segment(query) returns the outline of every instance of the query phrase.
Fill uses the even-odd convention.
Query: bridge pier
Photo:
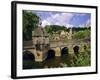
[[[61,51],[60,47],[58,47],[54,49],[55,51],[55,56],[61,56]]]
[[[37,50],[39,51],[35,50],[35,61],[37,62],[41,62],[45,60],[47,56],[48,49],[46,50],[41,51]]]
[[[84,47],[82,45],[79,50],[79,52],[84,52]]]
[[[23,51],[27,51],[31,52],[34,57],[36,62],[42,62],[45,58],[46,56],[43,51],[39,51],[35,49],[27,49],[29,50],[25,50]]]
[[[69,54],[73,54],[74,53],[73,46],[74,45],[69,45],[68,48],[68,52]]]
[[[39,51],[36,51],[35,60],[37,62],[42,62],[43,60],[43,52]]]
[[[88,47],[86,43],[81,43],[80,50],[80,52],[84,52],[87,51]]]

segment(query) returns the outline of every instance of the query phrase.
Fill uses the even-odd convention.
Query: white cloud
[[[51,17],[55,20],[61,22],[65,22],[65,21],[69,22],[69,21],[73,16],[73,14],[71,13],[59,13],[61,14],[56,14],[53,16]]]
[[[80,24],[79,27],[85,27],[85,24]]]
[[[89,18],[86,23],[86,25],[87,27],[91,25],[91,20]]]
[[[68,28],[71,27],[75,27],[71,24],[66,24],[67,29]]]
[[[46,25],[50,25],[50,23],[48,21],[44,20],[42,22],[42,26],[45,27]]]
[[[79,16],[84,16],[88,14],[84,13],[79,13],[78,15],[78,13],[74,15]]]
[[[42,21],[43,26],[52,24],[53,25],[64,25],[64,26],[68,25],[69,22],[74,15],[73,13],[58,13],[54,14],[50,13],[50,16],[46,18],[46,19]]]

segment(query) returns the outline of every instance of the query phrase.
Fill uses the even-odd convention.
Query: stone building
[[[72,39],[72,27],[69,31],[69,33],[67,37],[68,39]]]
[[[38,57],[39,55],[41,60],[38,61],[43,61],[44,60],[46,56],[46,52],[48,51],[50,45],[49,41],[49,37],[45,30],[43,30],[45,29],[40,26],[37,27],[39,28],[37,28],[33,31],[32,32],[32,38],[33,46],[36,50]]]
[[[37,49],[36,45],[40,45],[40,50],[44,48],[44,46],[50,45],[49,44],[49,37],[45,30],[41,27],[36,28],[33,32],[32,30],[32,40],[35,48],[36,47]]]

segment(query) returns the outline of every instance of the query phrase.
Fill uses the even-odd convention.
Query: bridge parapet
[[[77,46],[79,47],[79,52],[84,52],[85,50],[85,48],[91,47],[89,45],[91,44],[89,43],[79,41],[78,43],[78,41],[76,42],[71,41],[67,42],[55,41],[53,42],[52,40],[52,44],[50,41],[50,46],[48,45],[47,47],[43,47],[43,50],[42,51],[38,51],[34,46],[36,45],[34,44],[31,46],[24,46],[23,51],[23,52],[27,50],[31,52],[35,57],[35,61],[40,62],[41,62],[46,59],[47,53],[49,49],[53,49],[55,52],[55,56],[60,56],[63,54],[61,52],[63,48],[67,47],[68,48],[68,52],[69,54],[73,54],[74,52],[74,47]],[[88,45],[87,46],[87,44],[88,44]],[[85,46],[85,47],[84,48],[84,46]],[[46,49],[45,50],[45,48],[46,48]]]

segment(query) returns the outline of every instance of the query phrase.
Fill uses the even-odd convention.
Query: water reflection
[[[47,68],[51,68],[64,67],[70,67],[71,65],[71,61],[70,61],[72,57],[72,55],[70,55],[66,54],[60,57],[55,57],[53,53],[55,53],[51,50],[50,49],[50,53],[52,52],[52,55],[51,54],[49,54],[49,55],[45,61],[41,62],[36,62],[33,60],[23,60],[23,69],[36,69]],[[52,57],[50,56],[54,56]]]

